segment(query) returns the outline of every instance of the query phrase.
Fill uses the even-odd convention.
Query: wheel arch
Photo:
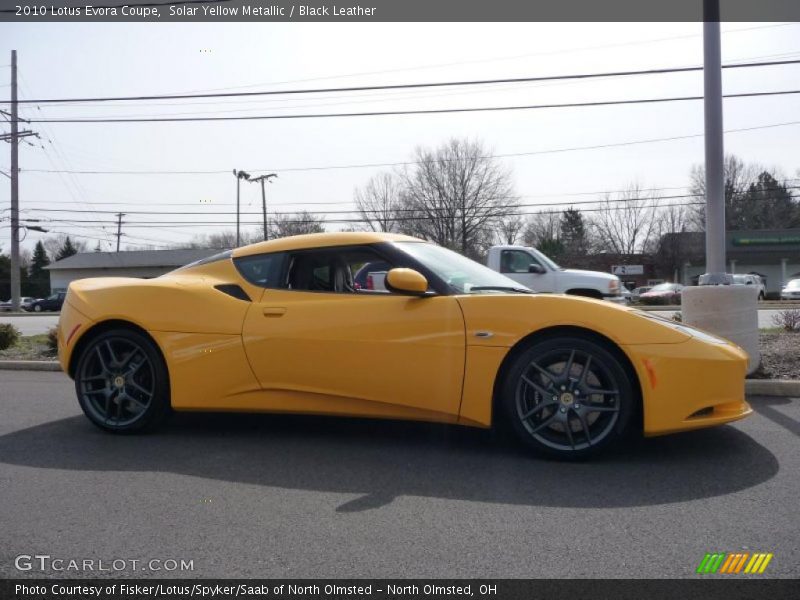
[[[84,348],[94,339],[99,335],[108,331],[116,329],[125,329],[134,331],[142,335],[152,342],[169,373],[168,363],[162,349],[158,343],[148,331],[133,322],[121,319],[110,319],[96,323],[82,334],[76,343],[70,355],[70,359],[68,367],[68,376],[74,379],[76,367]]]
[[[643,429],[643,420],[644,412],[641,382],[630,358],[616,342],[604,335],[590,329],[578,326],[552,326],[532,332],[517,342],[506,354],[496,374],[492,394],[492,420],[495,421],[495,416],[500,414],[499,408],[500,394],[504,379],[517,357],[535,343],[556,337],[567,335],[577,335],[599,343],[615,354],[632,382],[637,405],[634,416],[635,425],[640,433]]]

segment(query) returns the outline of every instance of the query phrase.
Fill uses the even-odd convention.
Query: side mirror
[[[388,271],[385,280],[386,287],[392,292],[409,295],[421,296],[426,294],[428,287],[427,279],[420,273],[414,269],[406,268],[395,268]]]
[[[535,264],[529,264],[528,271],[529,273],[538,274],[544,274],[545,270],[541,265],[533,263]]]

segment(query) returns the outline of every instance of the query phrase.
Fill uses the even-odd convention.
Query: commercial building
[[[179,267],[221,252],[219,249],[193,249],[147,250],[112,252],[95,252],[79,253],[56,262],[46,267],[50,272],[50,282],[51,292],[65,291],[70,282],[78,279],[98,277],[122,277],[155,278]]]

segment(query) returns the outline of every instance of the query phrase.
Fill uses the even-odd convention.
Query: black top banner
[[[703,20],[703,0],[335,0],[310,0],[306,1],[286,0],[133,0],[127,3],[119,0],[0,0],[0,21],[38,22],[57,21],[72,22],[115,21],[138,22],[201,22],[224,21],[257,22],[315,21],[320,22],[631,22],[690,22]],[[717,0],[720,4],[720,20],[726,22],[747,22],[800,21],[800,0]]]

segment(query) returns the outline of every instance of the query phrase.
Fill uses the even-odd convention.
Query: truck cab
[[[504,245],[491,247],[488,252],[487,263],[488,267],[538,292],[553,293],[563,293],[613,301],[619,303],[625,303],[625,299],[621,294],[621,285],[618,276],[601,272],[562,268],[551,259],[533,247]]]

